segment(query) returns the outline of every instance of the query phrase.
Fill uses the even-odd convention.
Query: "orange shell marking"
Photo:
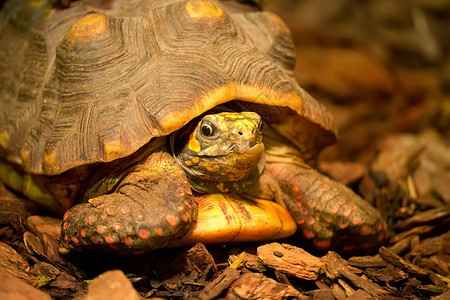
[[[211,1],[205,0],[193,0],[185,3],[185,8],[187,12],[191,18],[202,19],[214,19],[222,17],[224,14],[224,12],[220,5]]]
[[[79,20],[71,27],[66,36],[66,40],[74,43],[78,43],[83,42],[87,40],[91,37],[96,37],[104,33],[107,29],[107,21],[105,15],[96,13],[92,14],[89,14]]]

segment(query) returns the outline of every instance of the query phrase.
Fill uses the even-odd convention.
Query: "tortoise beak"
[[[243,165],[247,165],[251,164],[255,165],[260,158],[264,150],[264,144],[263,146],[262,142],[251,147],[238,155],[237,154],[235,159],[238,164]]]

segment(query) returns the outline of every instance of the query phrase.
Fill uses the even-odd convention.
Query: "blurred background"
[[[437,139],[450,140],[450,0],[289,0],[277,1],[263,1],[263,7],[281,16],[291,29],[297,49],[296,77],[302,87],[327,106],[333,113],[339,129],[340,137],[338,144],[325,150],[322,154],[322,160],[356,161],[369,164],[374,158],[380,142],[387,134],[405,132],[432,135]]]

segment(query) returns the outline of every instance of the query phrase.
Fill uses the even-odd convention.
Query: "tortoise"
[[[66,249],[95,249],[129,253],[136,253],[201,241],[205,243],[278,239],[293,234],[298,229],[319,249],[335,248],[347,250],[366,249],[382,243],[386,236],[386,225],[378,211],[346,187],[318,172],[315,167],[320,150],[336,141],[336,127],[330,112],[298,85],[294,78],[295,52],[289,29],[277,15],[239,4],[209,0],[132,0],[70,2],[68,7],[54,7],[47,1],[7,1],[1,13],[0,66],[2,110],[0,114],[0,179],[10,187],[56,214],[63,216],[61,242]]]

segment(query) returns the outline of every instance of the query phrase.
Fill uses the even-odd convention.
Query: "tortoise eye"
[[[210,137],[215,135],[217,131],[217,128],[215,126],[208,122],[205,122],[205,123],[201,125],[201,131],[202,135],[206,137]]]

